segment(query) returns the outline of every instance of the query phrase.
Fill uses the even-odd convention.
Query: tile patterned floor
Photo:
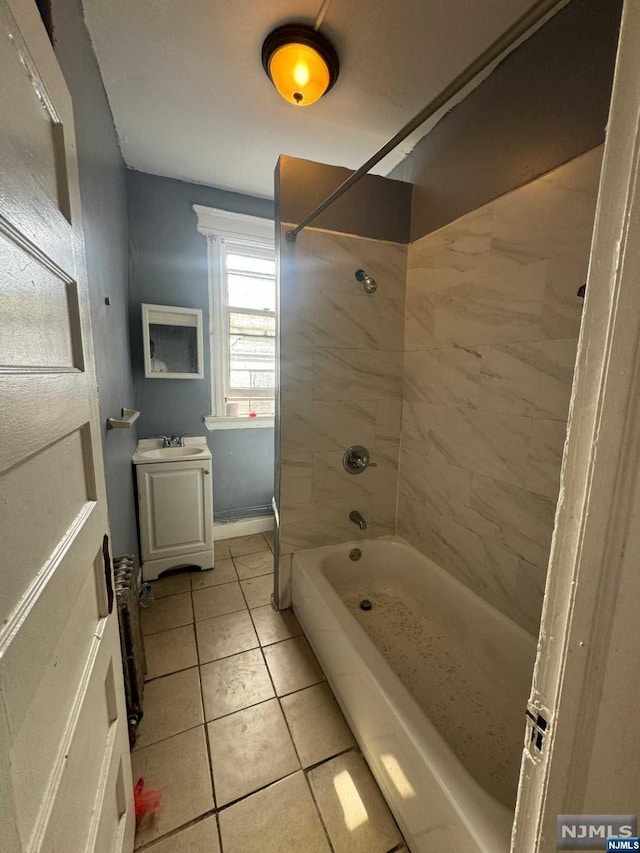
[[[407,850],[398,829],[360,753],[312,651],[292,611],[277,613],[270,605],[273,564],[270,537],[258,534],[216,543],[216,567],[211,572],[175,573],[154,582],[154,602],[142,612],[148,665],[144,715],[132,757],[134,781],[144,775],[148,787],[164,790],[159,814],[139,826],[135,849],[151,853],[387,853]]]

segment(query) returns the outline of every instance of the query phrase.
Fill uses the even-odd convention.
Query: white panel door
[[[33,0],[0,0],[0,469],[0,847],[4,853],[115,853],[133,849],[134,821],[120,651],[108,546],[108,523],[83,245],[71,100]]]
[[[213,550],[213,521],[212,492],[210,478],[210,463],[179,462],[143,464],[137,466],[138,489],[140,512],[140,527],[143,561],[155,560],[209,550]]]

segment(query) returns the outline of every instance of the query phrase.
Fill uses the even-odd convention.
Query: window
[[[276,289],[275,284],[275,251],[272,221],[193,205],[198,217],[198,230],[206,235],[208,240],[212,393],[212,415],[204,419],[210,429],[273,426],[275,382]]]
[[[274,414],[275,364],[275,258],[273,250],[251,244],[224,240],[221,245],[222,253],[223,282],[226,286],[224,313],[224,333],[227,352],[223,392],[228,416],[230,407],[241,415]]]

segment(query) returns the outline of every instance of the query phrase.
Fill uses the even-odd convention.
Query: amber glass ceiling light
[[[313,103],[320,99],[336,82],[339,71],[339,63],[337,55],[331,43],[322,35],[311,27],[296,24],[281,26],[269,34],[262,45],[262,61],[264,69],[278,92],[285,100],[294,105],[305,106]]]

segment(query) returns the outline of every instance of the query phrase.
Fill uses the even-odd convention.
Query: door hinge
[[[109,539],[106,533],[103,538],[103,543],[102,548],[104,567],[104,575],[107,603],[108,615],[113,612],[114,595],[111,560],[109,550]]]
[[[547,736],[549,733],[549,715],[546,709],[542,709],[529,704],[526,711],[526,717],[528,732],[526,743],[526,747],[529,753],[534,760],[538,760],[543,754]]]

